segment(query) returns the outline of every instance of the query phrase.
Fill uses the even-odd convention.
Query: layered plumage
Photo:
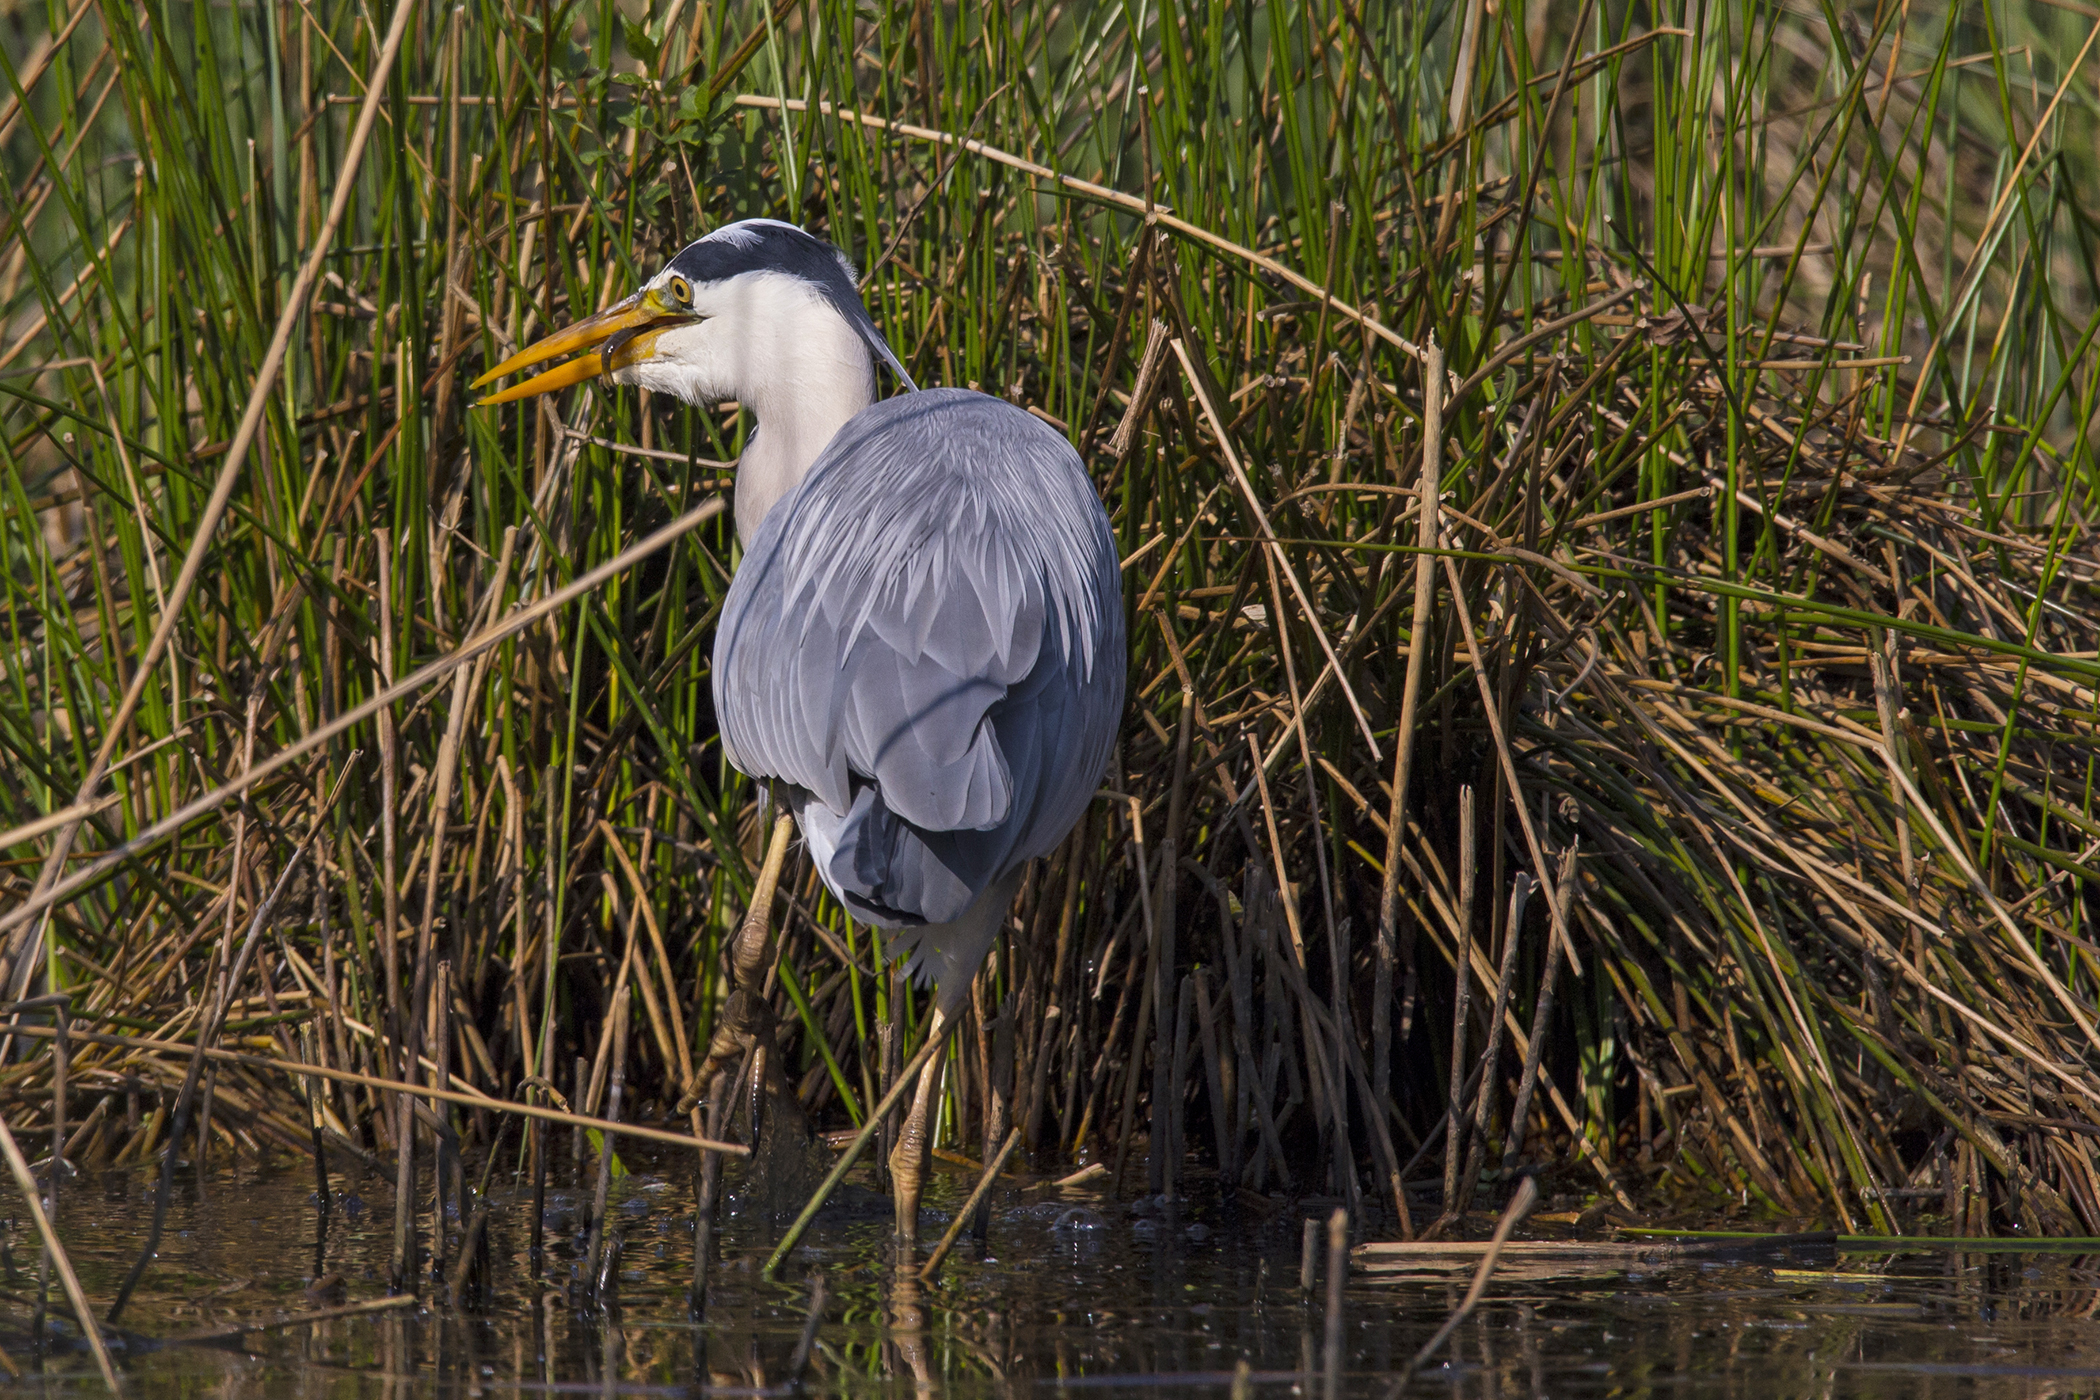
[[[717,636],[713,685],[725,752],[741,771],[782,784],[826,886],[856,918],[905,933],[891,941],[919,950],[914,966],[938,979],[997,930],[965,916],[1030,858],[1047,853],[1073,827],[1100,781],[1123,701],[1124,643],[1115,542],[1076,452],[1046,424],[999,400],[964,390],[929,390],[877,403],[854,416],[764,520],[735,576]]]

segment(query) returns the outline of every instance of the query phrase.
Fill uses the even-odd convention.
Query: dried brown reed
[[[8,634],[0,675],[5,985],[69,1003],[76,1030],[61,1097],[46,1010],[17,1009],[5,1033],[0,1102],[22,1134],[66,1125],[64,1158],[131,1167],[173,1152],[186,1093],[213,1152],[324,1151],[457,1191],[452,1144],[489,1148],[497,1113],[697,1144],[695,1060],[724,1028],[736,934],[757,885],[767,813],[714,743],[706,659],[735,547],[715,499],[744,422],[611,390],[470,416],[457,376],[627,287],[680,239],[734,215],[791,216],[863,254],[870,305],[916,376],[1014,396],[1067,432],[1095,472],[1126,553],[1132,705],[1100,802],[1025,888],[953,1042],[944,1143],[987,1160],[1014,1130],[1029,1164],[1106,1163],[1111,1190],[1321,1197],[1397,1233],[1501,1199],[1520,1168],[1614,1208],[1729,1209],[1880,1231],[2100,1231],[2100,977],[2086,921],[2100,837],[2088,769],[2100,728],[2100,638],[2091,619],[2095,293],[2075,276],[2092,199],[2082,50],[2053,10],[1998,38],[2071,60],[2032,93],[1955,53],[1959,11],[1886,6],[1856,32],[1746,4],[1647,10],[1316,4],[1164,11],[1131,30],[1119,6],[956,13],[912,4],[566,8],[545,24],[498,0],[406,18],[387,103],[373,104],[387,41],[363,6],[197,9],[150,2],[118,24],[81,5],[16,79],[33,98],[1,114],[12,223],[0,235]],[[926,1003],[793,858],[780,872],[776,948],[751,981],[807,1110],[868,1140],[923,1037]],[[527,1143],[537,1182],[558,1154],[537,1125]],[[1967,151],[2017,151],[1986,179]]]

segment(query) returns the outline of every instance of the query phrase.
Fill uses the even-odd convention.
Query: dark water
[[[891,1267],[880,1206],[823,1225],[773,1284],[757,1276],[772,1233],[754,1221],[729,1219],[703,1326],[688,1316],[692,1196],[681,1162],[649,1158],[618,1188],[613,1216],[625,1232],[616,1300],[587,1306],[572,1290],[588,1193],[565,1182],[550,1195],[547,1277],[533,1281],[526,1265],[530,1197],[502,1190],[493,1224],[494,1298],[484,1311],[448,1311],[428,1284],[417,1307],[177,1345],[150,1340],[382,1297],[393,1228],[388,1182],[341,1173],[324,1239],[308,1166],[282,1158],[180,1178],[163,1247],[114,1340],[133,1396],[309,1396],[746,1393],[783,1383],[807,1313],[809,1271],[824,1270],[830,1295],[804,1387],[809,1393],[998,1395],[1051,1389],[1228,1395],[1242,1360],[1246,1394],[1321,1397],[1322,1304],[1300,1299],[1296,1275],[1302,1210],[1283,1208],[1267,1219],[1229,1218],[1199,1201],[1170,1217],[1087,1191],[1010,1193],[997,1203],[987,1244],[964,1243],[937,1284],[921,1285]],[[1831,1257],[1795,1271],[1745,1263],[1680,1264],[1583,1278],[1526,1277],[1500,1283],[1407,1393],[1444,1396],[2011,1396],[2100,1394],[2100,1256],[1944,1253]],[[1460,1300],[1464,1282],[1380,1283],[1359,1272],[1346,1287],[1342,1396],[1388,1397],[1400,1369]],[[89,1394],[101,1390],[90,1359],[62,1320],[40,1358],[28,1328],[38,1251],[15,1198],[1,1195],[0,1344],[26,1373],[0,1392]],[[77,1176],[64,1194],[62,1230],[90,1296],[106,1307],[148,1226],[153,1178],[139,1171]],[[928,1222],[954,1208],[967,1183],[945,1173],[929,1189]]]

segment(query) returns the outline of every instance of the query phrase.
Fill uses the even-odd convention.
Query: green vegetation
[[[2068,0],[1894,6],[1339,1],[953,7],[897,0],[416,5],[386,66],[387,3],[16,0],[6,14],[0,364],[5,566],[0,743],[8,997],[67,991],[75,1020],[397,1077],[404,1025],[455,1080],[503,1098],[604,1063],[615,989],[634,989],[627,1112],[664,1120],[712,1030],[765,819],[713,736],[707,662],[735,539],[720,515],[333,738],[308,736],[720,492],[744,422],[603,386],[477,413],[465,381],[543,330],[622,295],[683,241],[737,216],[801,221],[855,254],[871,309],[914,376],[1014,397],[1068,432],[1095,472],[1127,555],[1132,699],[1115,765],[1087,822],[1032,878],[957,1040],[944,1128],[970,1156],[1018,1123],[1037,1167],[1104,1159],[1127,1190],[1168,1188],[1189,1169],[1388,1211],[1403,1177],[1493,1206],[1518,1161],[1623,1208],[1736,1209],[1872,1233],[2100,1233],[2100,956],[2087,918],[2100,872],[2100,632],[2092,621],[2099,305],[2093,12]],[[796,1089],[827,1127],[854,1121],[913,1051],[922,1008],[800,863],[787,872],[775,997]],[[81,1158],[145,1161],[166,1136],[185,1055],[76,1044],[69,1078]],[[307,1080],[228,1062],[213,1079],[220,1146],[307,1142]],[[49,1042],[14,1040],[0,1085],[18,1133],[52,1110]],[[382,1094],[336,1084],[315,1093],[329,1131],[371,1153],[393,1142]],[[302,282],[339,190],[345,219]],[[1442,503],[1423,519],[1424,446]]]

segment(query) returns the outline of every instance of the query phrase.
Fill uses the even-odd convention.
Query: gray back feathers
[[[1120,719],[1125,667],[1120,568],[1106,517],[1075,451],[1047,425],[1004,402],[968,391],[939,389],[886,400],[857,415],[820,454],[803,482],[768,513],[733,581],[715,644],[714,691],[725,751],[739,770],[785,784],[824,881],[857,918],[892,928],[953,921],[997,880],[1062,840],[1098,786]]]

